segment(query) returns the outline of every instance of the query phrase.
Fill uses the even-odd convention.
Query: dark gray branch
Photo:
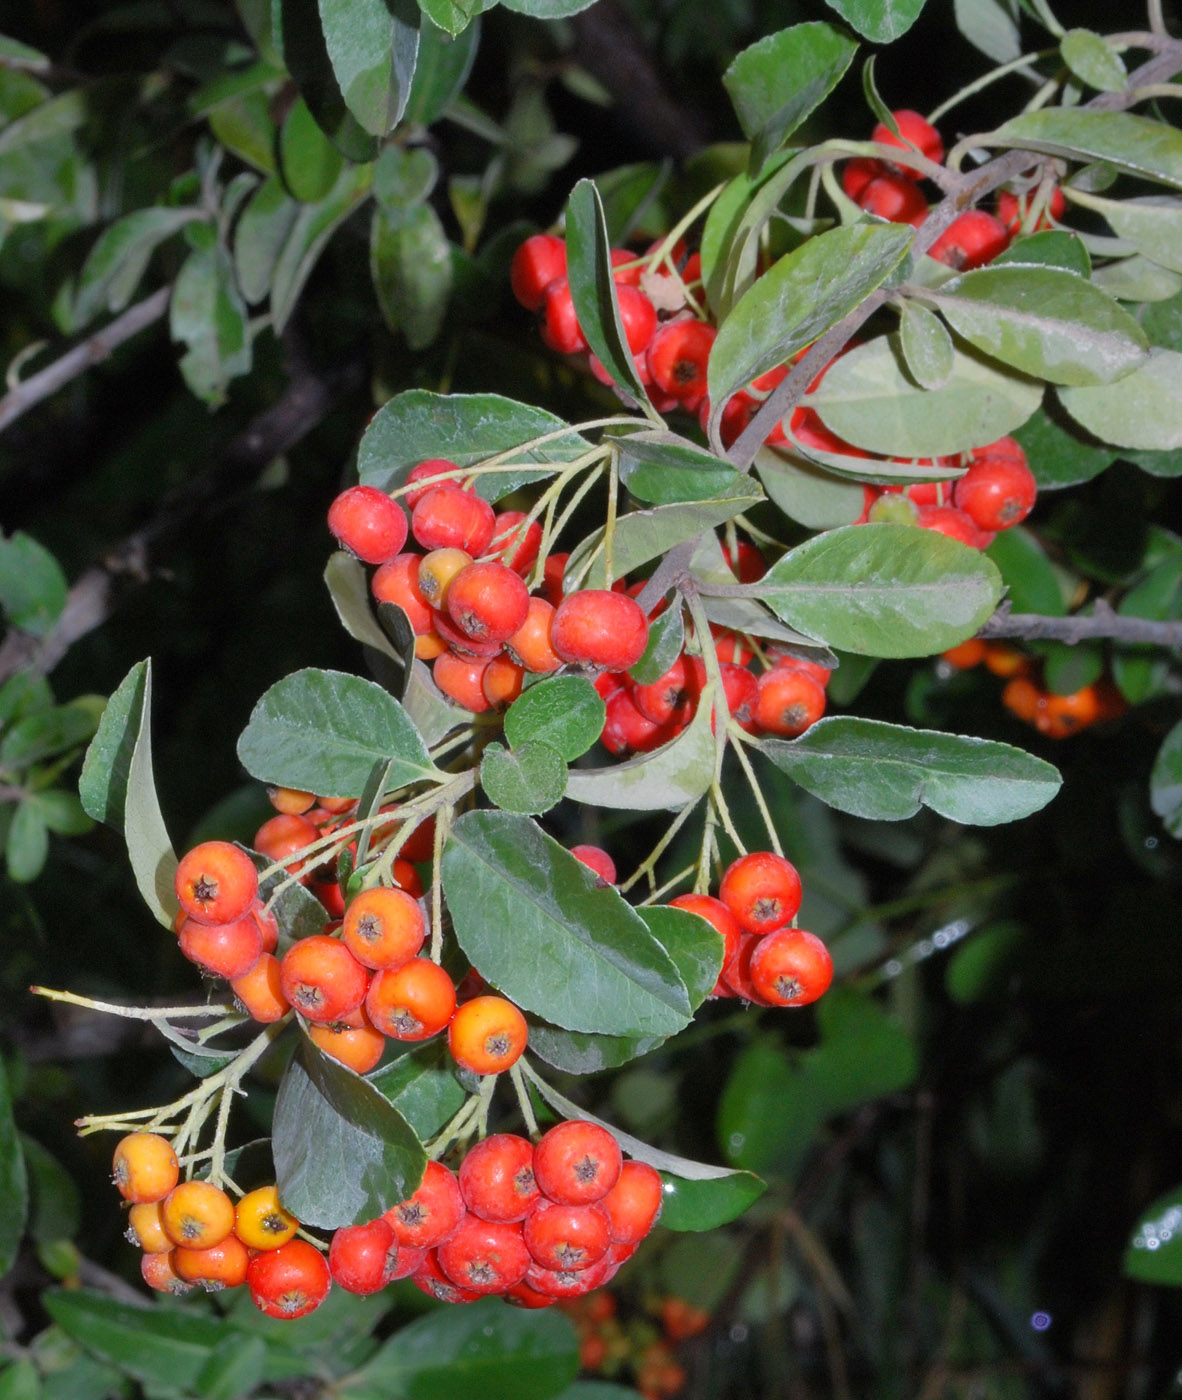
[[[983,639],[1052,640],[1072,645],[1091,640],[1109,640],[1132,645],[1151,645],[1169,649],[1182,648],[1182,621],[1159,621],[1117,614],[1105,601],[1097,599],[1090,614],[1079,614],[1063,617],[1012,613],[1004,603],[976,634]]]

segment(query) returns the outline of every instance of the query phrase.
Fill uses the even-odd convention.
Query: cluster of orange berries
[[[495,1074],[512,1066],[526,1047],[527,1025],[520,1009],[500,996],[479,994],[459,1004],[453,979],[436,961],[418,955],[426,939],[427,919],[419,900],[398,886],[375,886],[356,895],[339,924],[294,942],[280,958],[275,956],[278,934],[276,922],[259,908],[257,871],[246,852],[230,843],[210,840],[194,848],[179,863],[175,888],[186,918],[181,926],[182,951],[207,972],[229,979],[236,996],[254,1019],[270,1024],[295,1008],[319,1048],[361,1074],[377,1066],[388,1039],[415,1043],[447,1030],[449,1048],[458,1065],[477,1074]],[[192,926],[208,931],[218,957],[207,956],[185,932]],[[232,938],[238,951],[232,963],[220,953]],[[266,927],[270,946],[265,948],[260,929]]]
[[[1126,712],[1128,705],[1113,682],[1105,677],[1070,694],[1058,694],[1047,689],[1041,678],[1040,663],[1009,645],[972,638],[943,654],[942,659],[960,671],[982,665],[1006,681],[1001,696],[1002,704],[1024,722],[1032,725],[1045,736],[1057,739],[1067,738],[1101,721],[1117,718]]]
[[[670,904],[705,918],[724,939],[723,966],[712,996],[739,997],[760,1006],[802,1006],[817,1000],[829,987],[833,974],[831,955],[817,935],[792,926],[802,901],[802,884],[794,864],[772,851],[751,852],[736,859],[724,873],[717,897],[703,894],[678,895]]]
[[[563,595],[558,565],[549,562],[546,593],[531,596],[524,579],[535,567],[543,537],[539,523],[514,510],[499,513],[465,483],[458,467],[446,459],[428,459],[411,470],[406,503],[411,512],[410,523],[398,502],[373,486],[354,486],[339,494],[328,511],[329,527],[342,546],[364,562],[377,566],[370,582],[374,598],[402,608],[416,636],[416,656],[433,664],[433,679],[442,693],[474,714],[504,708],[521,693],[526,674],[548,674],[564,664],[628,669],[642,656],[648,639],[648,621],[632,597],[608,590],[585,589]],[[425,553],[403,549],[409,533]]]
[[[701,1333],[710,1324],[709,1312],[673,1295],[650,1301],[646,1310],[659,1321],[660,1337],[647,1318],[634,1317],[625,1324],[620,1318],[615,1294],[607,1290],[559,1304],[575,1325],[578,1340],[581,1369],[615,1379],[626,1366],[634,1375],[636,1388],[648,1400],[667,1400],[681,1391],[689,1378],[686,1369],[678,1362],[674,1350],[677,1344]]]
[[[141,1273],[151,1288],[180,1295],[199,1285],[214,1291],[246,1284],[255,1305],[269,1316],[292,1320],[316,1309],[334,1284],[356,1294],[368,1295],[403,1277],[442,1302],[462,1303],[499,1293],[520,1306],[538,1308],[588,1293],[610,1279],[651,1230],[660,1213],[663,1186],[658,1172],[644,1162],[624,1161],[614,1136],[596,1123],[569,1119],[548,1130],[535,1144],[515,1134],[488,1135],[467,1152],[456,1171],[430,1160],[417,1191],[370,1222],[336,1229],[326,1250],[296,1235],[300,1223],[282,1207],[274,1184],[250,1191],[235,1204],[223,1189],[203,1180],[180,1181],[178,1159],[166,1138],[145,1131],[122,1138],[114,1153],[113,1180],[129,1206],[128,1238],[142,1249]]]

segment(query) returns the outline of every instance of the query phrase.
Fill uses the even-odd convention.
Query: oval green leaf
[[[1182,352],[1154,349],[1140,367],[1114,384],[1063,389],[1057,391],[1064,409],[1082,427],[1102,441],[1122,448],[1166,450],[1182,447]]]
[[[1159,121],[1125,112],[1059,107],[1052,107],[1022,114],[1003,124],[992,136],[989,143],[1048,153],[1080,161],[1105,161],[1122,171],[1182,189],[1182,132]]]
[[[505,735],[514,750],[528,742],[541,742],[555,750],[569,763],[592,747],[602,731],[605,714],[604,702],[591,682],[583,676],[561,675],[542,680],[527,689],[507,710],[504,720]]]
[[[541,741],[528,741],[509,750],[499,743],[489,744],[482,757],[480,767],[480,784],[486,795],[493,804],[504,811],[525,814],[540,814],[547,811],[563,798],[567,780],[567,767],[563,756],[549,744]]]

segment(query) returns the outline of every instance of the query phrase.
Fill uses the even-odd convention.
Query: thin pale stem
[[[96,1000],[66,991],[51,989],[36,985],[29,988],[31,993],[53,1001],[76,1006],[129,1019],[154,1022],[165,1020],[216,1017],[234,1017],[240,1019],[234,1006],[222,1004],[207,1004],[196,1006],[132,1007]]]
[[[729,727],[730,736],[735,740],[732,748],[748,782],[755,802],[762,819],[774,852],[782,858],[783,850],[778,835],[759,783],[745,749],[745,744],[749,741],[748,737],[738,724],[732,721]]]
[[[997,67],[959,90],[927,114],[927,121],[933,125],[962,102],[1009,74],[1028,68],[1033,63],[1057,55],[1058,49],[1050,48],[1030,52]]]
[[[638,902],[637,907],[644,907],[659,902],[666,893],[681,884],[698,869],[698,862],[694,862],[679,871],[662,885]],[[698,893],[704,893],[706,890],[694,890]]]
[[[619,886],[620,892],[625,894],[645,875],[649,877],[650,889],[654,884],[654,875],[655,865],[698,805],[696,799],[681,809],[647,857],[640,864],[626,882]]]
[[[534,1139],[539,1135],[539,1130],[526,1083],[518,1061],[509,1070],[510,1078],[515,1091],[520,1112],[529,1138]]]

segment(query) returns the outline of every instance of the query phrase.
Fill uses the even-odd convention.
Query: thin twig
[[[1104,600],[1096,599],[1091,614],[1076,614],[1065,617],[1012,613],[1004,603],[982,627],[977,635],[982,638],[1006,638],[1020,640],[1053,640],[1072,645],[1091,640],[1110,640],[1126,644],[1159,646],[1165,648],[1182,648],[1182,621],[1160,621],[1116,614]]]

